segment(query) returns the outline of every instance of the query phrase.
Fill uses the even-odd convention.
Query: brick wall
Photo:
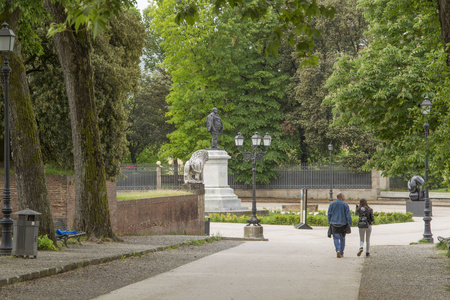
[[[199,195],[194,194],[187,195],[130,200],[117,202],[117,207],[116,214],[117,222],[113,228],[115,233],[122,234],[184,234],[199,235],[204,234],[204,215],[199,213],[198,205],[199,199]]]
[[[202,202],[203,196],[195,194],[178,196],[122,201],[117,202],[116,186],[116,182],[107,182],[107,188],[109,208],[112,227],[114,232],[120,234],[204,234],[204,202]],[[62,218],[66,220],[70,229],[73,229],[73,222],[75,211],[75,183],[74,176],[70,175],[47,175],[47,186],[50,204],[53,218]],[[12,175],[10,179],[11,197],[11,203],[13,210],[12,218],[17,219],[13,212],[18,212],[18,202],[15,178]],[[4,179],[0,177],[0,185],[4,187]],[[0,208],[4,205],[0,202]],[[3,217],[0,210],[0,218]]]

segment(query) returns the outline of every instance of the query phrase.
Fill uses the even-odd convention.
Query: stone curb
[[[230,237],[221,237],[222,240],[226,240],[239,241],[269,241],[268,239],[264,238],[246,238]]]
[[[194,241],[190,241],[186,242],[167,245],[140,251],[127,252],[122,254],[116,254],[102,257],[98,258],[94,258],[73,262],[66,264],[54,267],[49,268],[45,268],[41,270],[23,274],[7,278],[0,278],[0,288],[9,285],[30,280],[37,279],[71,271],[76,269],[85,267],[91,265],[98,265],[104,263],[127,258],[135,256],[139,256],[160,251],[163,251],[175,247],[180,247],[184,245],[192,245],[198,241],[203,241],[207,242],[208,237],[204,239],[197,239]]]

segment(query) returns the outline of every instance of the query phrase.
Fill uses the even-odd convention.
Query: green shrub
[[[447,251],[446,254],[446,256],[450,258],[450,248],[448,247],[446,242],[444,241],[438,241],[440,242],[436,244],[436,248],[439,250]],[[450,266],[449,267],[450,269]]]
[[[279,209],[274,210],[269,210],[269,216],[257,217],[261,220],[260,224],[290,225],[295,225],[300,223],[300,214],[290,212],[282,214]],[[396,213],[374,212],[374,225],[381,224],[408,222],[413,221],[412,217],[412,213]],[[250,215],[244,216],[238,216],[227,213],[226,215],[220,214],[210,214],[209,216],[212,222],[222,222],[243,223],[247,223],[247,220],[250,219]],[[328,226],[328,220],[326,210],[321,210],[314,214],[307,214],[307,223],[311,226]],[[355,216],[352,210],[352,219],[353,227],[357,226],[358,220],[358,216]]]
[[[58,250],[57,246],[56,248],[52,240],[46,235],[42,236],[38,236],[38,250]]]

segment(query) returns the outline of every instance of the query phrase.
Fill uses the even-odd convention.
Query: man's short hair
[[[338,193],[337,196],[338,199],[342,199],[343,193]]]

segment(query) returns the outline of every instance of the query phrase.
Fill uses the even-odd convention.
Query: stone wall
[[[389,178],[383,177],[381,176],[381,172],[373,170],[372,173],[372,189],[340,189],[333,188],[333,199],[335,199],[338,192],[343,192],[348,200],[364,198],[368,200],[375,200],[379,198],[381,191],[389,189]],[[256,196],[262,198],[295,199],[300,199],[300,188],[298,189],[256,189]],[[308,189],[308,199],[329,199],[329,189]],[[235,192],[238,197],[243,198],[252,198],[252,190],[236,189]]]
[[[195,235],[204,233],[204,195],[199,195],[195,194],[170,197],[122,201],[117,201],[116,185],[115,182],[107,182],[108,201],[109,205],[110,215],[113,231],[119,234],[182,234],[186,233]],[[47,186],[50,204],[53,218],[62,218],[66,220],[70,229],[73,229],[73,223],[75,211],[75,180],[73,175],[47,175]],[[18,212],[18,202],[15,178],[12,175],[10,179],[11,197],[11,205],[13,209],[12,219],[17,219],[13,212]],[[0,178],[0,184],[4,187],[4,178]],[[0,218],[4,217],[0,212]],[[0,207],[4,205],[0,202]]]

